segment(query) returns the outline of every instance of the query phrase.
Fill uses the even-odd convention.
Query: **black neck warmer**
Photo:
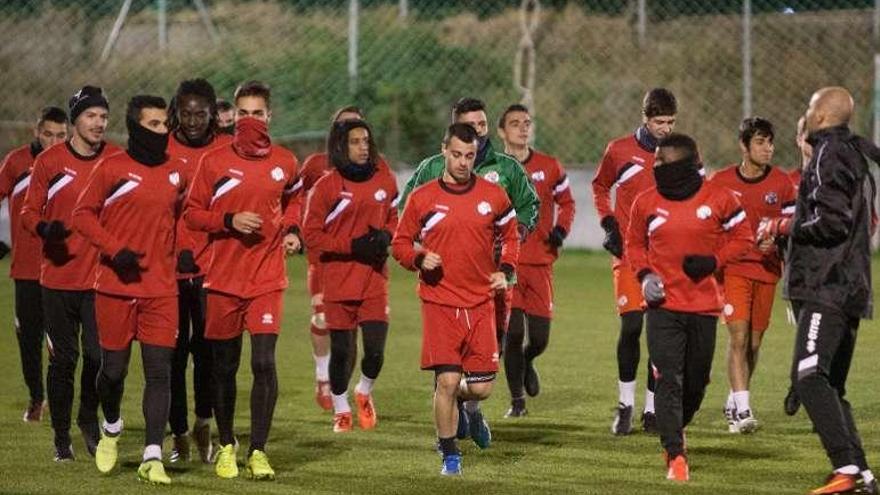
[[[370,179],[374,174],[376,167],[374,163],[370,161],[363,165],[356,164],[349,161],[343,167],[336,167],[342,177],[353,182],[364,182]]]
[[[693,196],[701,187],[703,180],[698,171],[699,167],[697,164],[693,163],[691,158],[686,158],[674,162],[670,162],[653,168],[653,170],[658,192],[665,198],[671,200],[679,201],[687,199]]]
[[[486,136],[478,137],[478,150],[477,155],[475,161],[475,167],[478,166],[485,161],[489,151],[491,148],[488,133]]]
[[[637,128],[634,134],[637,141],[640,147],[647,151],[652,153],[655,152],[657,145],[657,139],[648,131],[647,127],[643,125],[642,127]]]
[[[140,125],[138,122],[128,119],[126,123],[129,135],[128,140],[128,155],[136,161],[147,166],[158,166],[167,161],[167,157],[166,150],[168,145],[169,133],[160,134],[152,131]]]
[[[35,158],[37,155],[43,151],[43,148],[39,141],[35,139],[30,145],[30,150],[31,156]]]

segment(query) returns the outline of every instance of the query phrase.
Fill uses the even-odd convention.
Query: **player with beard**
[[[74,393],[74,376],[81,351],[83,360],[80,382],[80,403],[77,420],[88,452],[94,454],[100,435],[97,412],[98,398],[95,385],[101,358],[95,319],[94,300],[95,269],[99,252],[82,236],[71,230],[71,211],[97,161],[122,151],[116,146],[103,140],[107,126],[109,104],[100,87],[85,86],[69,98],[69,111],[72,127],[71,139],[49,148],[37,156],[21,215],[25,227],[38,235],[43,241],[40,280],[44,313],[50,347],[47,381],[47,392],[54,437],[56,461],[67,461],[75,459],[69,434]]]
[[[34,141],[13,150],[5,157],[0,165],[0,200],[7,199],[10,218],[10,227],[12,259],[10,273],[15,289],[15,322],[23,375],[30,399],[23,416],[24,422],[39,422],[46,407],[42,371],[42,346],[45,330],[39,281],[41,257],[41,239],[32,231],[25,228],[20,213],[31,178],[34,160],[40,152],[66,140],[68,131],[66,111],[56,107],[46,107],[41,112],[34,129]],[[0,260],[7,255],[11,249],[0,241]]]

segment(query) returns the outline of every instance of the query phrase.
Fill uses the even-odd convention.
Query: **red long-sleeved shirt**
[[[7,198],[10,219],[11,253],[11,261],[10,278],[18,280],[39,280],[40,274],[42,243],[38,235],[32,230],[26,229],[21,219],[21,209],[31,180],[34,158],[31,145],[25,145],[13,150],[5,157],[0,165],[0,201]]]
[[[388,268],[384,265],[380,269],[355,261],[351,257],[351,241],[368,233],[370,227],[393,234],[397,225],[396,201],[398,193],[395,177],[386,170],[377,170],[369,180],[360,183],[345,179],[336,171],[331,172],[319,179],[310,192],[307,204],[303,232],[307,249],[319,256],[323,266],[324,288],[323,299],[330,302],[360,300],[379,294],[370,293],[378,288],[387,293]]]
[[[238,155],[231,144],[213,149],[203,156],[185,204],[184,219],[190,229],[209,232],[209,259],[203,287],[243,298],[251,298],[288,287],[282,240],[290,228],[300,226],[300,202],[292,197],[300,186],[297,175],[298,163],[293,153],[282,147],[272,144],[271,153],[260,159],[248,159]],[[247,211],[259,214],[263,221],[261,229],[248,235],[226,229],[224,221],[226,215]]]
[[[71,212],[95,164],[105,158],[121,152],[120,148],[110,143],[104,143],[98,153],[89,157],[80,156],[67,141],[53,146],[38,155],[34,163],[31,181],[21,212],[22,220],[26,229],[35,232],[39,222],[62,221],[67,229],[71,230]],[[40,284],[47,288],[61,290],[91,290],[94,286],[98,250],[75,230],[63,242],[46,245],[41,263]]]
[[[735,164],[715,173],[711,178],[712,182],[727,188],[734,193],[744,209],[753,235],[755,234],[763,218],[790,217],[794,214],[796,195],[789,176],[784,172],[774,167],[768,167],[764,175],[753,179],[743,177],[739,172],[739,165]],[[755,244],[741,259],[731,261],[724,269],[724,273],[735,275],[767,283],[776,283],[781,275],[781,259],[775,249],[765,253],[761,252]]]
[[[613,140],[608,144],[594,176],[592,183],[594,203],[600,220],[610,215],[615,217],[619,225],[621,235],[626,239],[630,218],[630,213],[633,202],[638,195],[655,185],[652,169],[655,161],[654,152],[646,149],[640,145],[634,133]],[[614,206],[611,201],[611,189],[616,186]],[[614,262],[615,268],[624,262],[615,258]],[[623,260],[628,256],[624,249]]]
[[[178,293],[175,274],[176,260],[174,253],[176,224],[186,187],[182,171],[186,165],[178,159],[170,159],[161,165],[150,167],[137,162],[126,153],[120,153],[100,161],[93,170],[74,208],[72,216],[73,228],[97,248],[101,255],[96,271],[95,290],[102,293],[131,297],[146,298],[173,296]],[[142,270],[137,277],[124,280],[111,268],[111,260],[123,247],[144,255],[138,262]]]
[[[788,174],[794,188],[796,195],[799,188],[802,176],[802,170],[799,166],[798,168],[791,170]]]
[[[634,272],[638,274],[650,271],[658,275],[664,283],[666,297],[660,307],[673,311],[702,314],[720,315],[723,304],[718,282],[711,274],[695,284],[683,271],[684,258],[688,255],[715,255],[718,270],[745,255],[755,243],[744,211],[732,191],[716,184],[706,181],[694,196],[685,200],[675,201],[664,198],[653,187],[636,198],[632,207],[629,228],[626,238],[627,260]]]
[[[548,243],[549,232],[557,225],[570,234],[575,212],[575,203],[570,187],[570,182],[564,169],[557,159],[551,156],[531,149],[529,156],[523,164],[540,200],[538,222],[534,231],[527,236],[520,249],[519,264],[540,265],[552,264],[558,256],[558,249]]]
[[[233,139],[231,135],[223,134],[217,134],[211,142],[201,147],[191,147],[179,141],[173,133],[169,138],[167,150],[169,157],[183,162],[183,166],[181,171],[182,179],[186,184],[192,184],[199,162],[204,154],[217,147],[230,144]],[[182,250],[192,250],[196,264],[201,268],[198,273],[177,274],[177,279],[188,279],[203,275],[208,262],[208,236],[206,232],[187,228],[186,223],[180,220],[177,225],[175,252],[176,257]]]
[[[474,176],[466,188],[451,187],[440,179],[429,182],[419,187],[409,196],[392,243],[392,255],[407,269],[416,270],[415,262],[418,255],[427,251],[438,253],[442,261],[441,267],[429,272],[420,272],[419,295],[422,300],[452,307],[470,308],[483,303],[493,296],[489,275],[498,271],[501,263],[516,267],[519,251],[516,214],[506,193],[502,188],[482,178]],[[500,263],[495,262],[494,243],[496,229],[500,230],[502,245]],[[421,245],[418,249],[414,244],[417,240]]]

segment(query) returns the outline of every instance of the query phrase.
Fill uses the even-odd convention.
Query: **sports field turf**
[[[12,324],[12,283],[4,277],[0,284],[0,372],[4,389],[0,401],[0,493],[54,493],[94,495],[108,493],[351,493],[526,494],[573,493],[596,494],[800,494],[822,481],[830,467],[803,411],[793,418],[783,415],[782,400],[788,385],[793,329],[785,320],[784,306],[777,302],[752,392],[752,403],[762,427],[754,436],[729,435],[720,410],[727,391],[725,364],[726,329],[719,327],[715,365],[704,405],[688,432],[692,482],[682,486],[666,481],[657,438],[640,433],[617,439],[609,431],[617,394],[615,347],[617,329],[607,256],[601,253],[567,252],[556,266],[556,313],[548,352],[537,361],[542,379],[542,394],[528,402],[529,417],[513,420],[502,419],[509,402],[503,373],[491,398],[483,406],[493,432],[493,447],[481,453],[470,441],[462,442],[464,475],[460,480],[439,477],[440,460],[433,448],[434,434],[431,412],[431,374],[419,371],[420,323],[414,276],[394,266],[391,291],[391,328],[384,368],[374,393],[379,420],[376,431],[332,434],[329,413],[319,410],[313,400],[313,364],[307,336],[308,308],[302,257],[290,263],[291,286],[286,296],[286,317],[278,349],[280,395],[267,451],[279,478],[273,483],[255,483],[242,478],[230,481],[216,479],[212,467],[193,462],[167,466],[174,483],[169,489],[139,485],[134,475],[142,453],[143,423],[140,407],[142,384],[139,353],[133,355],[123,408],[126,429],[120,442],[120,469],[109,476],[100,476],[74,428],[73,433],[77,461],[69,464],[53,464],[52,436],[47,417],[40,425],[22,424],[21,416],[26,400]],[[880,398],[877,367],[880,339],[876,322],[863,324],[848,387],[870,462],[880,463]],[[245,357],[239,375],[239,401],[236,430],[242,445],[247,445],[250,374]],[[640,369],[637,408],[642,404],[644,371]],[[9,261],[3,260],[0,271],[6,275]]]

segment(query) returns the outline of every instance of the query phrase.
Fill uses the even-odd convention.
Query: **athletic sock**
[[[875,478],[871,470],[869,469],[868,469],[861,472],[862,477],[865,484],[870,484]]]
[[[729,393],[727,397],[726,405],[726,409],[731,410],[737,409],[736,408],[736,404],[734,400],[734,394],[733,390],[729,390]]]
[[[143,461],[154,460],[160,460],[161,462],[162,456],[161,445],[150,444],[152,445],[148,445],[144,448]]]
[[[346,391],[339,395],[333,394],[331,392],[331,396],[334,409],[334,414],[351,412],[350,405],[349,406],[347,391]]]
[[[479,401],[475,400],[467,400],[469,401],[464,401],[463,404],[465,411],[469,413],[474,413],[478,411],[480,406],[479,405]]]
[[[857,465],[851,464],[837,469],[833,472],[840,474],[855,475],[859,474],[859,469]]]
[[[363,395],[370,395],[372,391],[375,379],[371,379],[367,377],[362,375],[360,378],[359,382],[356,386],[355,391]]]
[[[749,398],[749,391],[745,391],[733,392],[733,397],[737,412],[743,412],[750,411]]]
[[[634,401],[636,386],[636,381],[626,382],[618,381],[619,391],[619,402],[624,405],[630,407],[634,405]]]
[[[323,356],[313,355],[315,363],[315,373],[317,381],[329,381],[329,371],[330,353]]]
[[[121,417],[114,423],[109,423],[105,420],[103,423],[103,429],[105,433],[109,436],[116,436],[120,434],[122,430],[123,426],[123,421]]]
[[[438,437],[439,445],[443,456],[459,454],[459,451],[456,444],[456,437],[444,438]]]
[[[648,390],[646,390],[645,399],[644,412],[647,413],[651,413],[651,414],[655,413],[655,406],[654,401],[655,393]]]

